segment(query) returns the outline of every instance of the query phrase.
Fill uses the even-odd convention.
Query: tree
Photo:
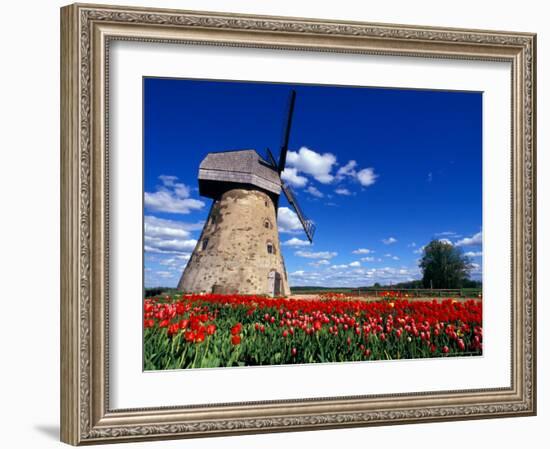
[[[423,273],[423,277],[422,281],[425,288],[449,289],[450,288],[461,288],[465,282],[469,279],[469,273],[473,267],[470,258],[464,255],[461,249],[446,241],[434,240],[424,247],[422,259],[420,261],[419,265]]]

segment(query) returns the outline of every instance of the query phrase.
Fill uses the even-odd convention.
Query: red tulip
[[[185,340],[189,342],[191,342],[195,341],[196,335],[194,331],[186,331],[185,334]]]
[[[238,335],[233,335],[231,339],[231,343],[234,345],[239,345],[241,342],[241,337]]]
[[[150,328],[154,326],[154,320],[152,319],[148,319],[144,320],[144,327],[146,328]]]
[[[201,331],[196,334],[194,341],[195,343],[202,342],[205,340],[205,336],[204,331]]]
[[[159,327],[167,327],[169,325],[170,321],[169,319],[165,319],[161,321],[160,320]]]
[[[173,324],[168,327],[168,332],[167,332],[169,336],[171,336],[177,334],[179,330],[179,326],[176,322],[176,324]]]

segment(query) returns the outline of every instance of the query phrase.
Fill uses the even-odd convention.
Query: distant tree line
[[[398,290],[401,289],[421,289],[430,288],[429,286],[424,288],[424,282],[422,278],[418,280],[413,280],[404,282],[389,284],[384,284],[376,283],[370,287],[358,287],[364,289],[368,288],[387,289],[394,289]],[[482,288],[482,282],[478,280],[466,279],[461,287],[456,287],[459,288],[474,289],[478,289]],[[451,289],[455,287],[453,287],[446,287]]]
[[[158,296],[162,294],[166,294],[170,295],[176,292],[177,292],[177,290],[173,288],[169,287],[155,287],[151,288],[145,288],[144,291],[144,297],[147,298]]]

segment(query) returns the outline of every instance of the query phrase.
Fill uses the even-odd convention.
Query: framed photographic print
[[[530,415],[536,414],[535,275],[535,34],[456,29],[90,5],[70,5],[61,9],[62,317],[61,437],[66,443],[79,444]]]

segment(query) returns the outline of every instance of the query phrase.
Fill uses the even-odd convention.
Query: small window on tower
[[[269,220],[265,220],[264,225],[264,227],[268,229],[270,228],[270,224]]]
[[[268,254],[273,254],[274,252],[274,248],[272,243],[268,243],[267,246],[267,250]]]
[[[205,250],[207,248],[209,239],[207,238],[202,241],[202,250]]]
[[[265,207],[268,207],[268,203],[269,202],[265,201]]]

